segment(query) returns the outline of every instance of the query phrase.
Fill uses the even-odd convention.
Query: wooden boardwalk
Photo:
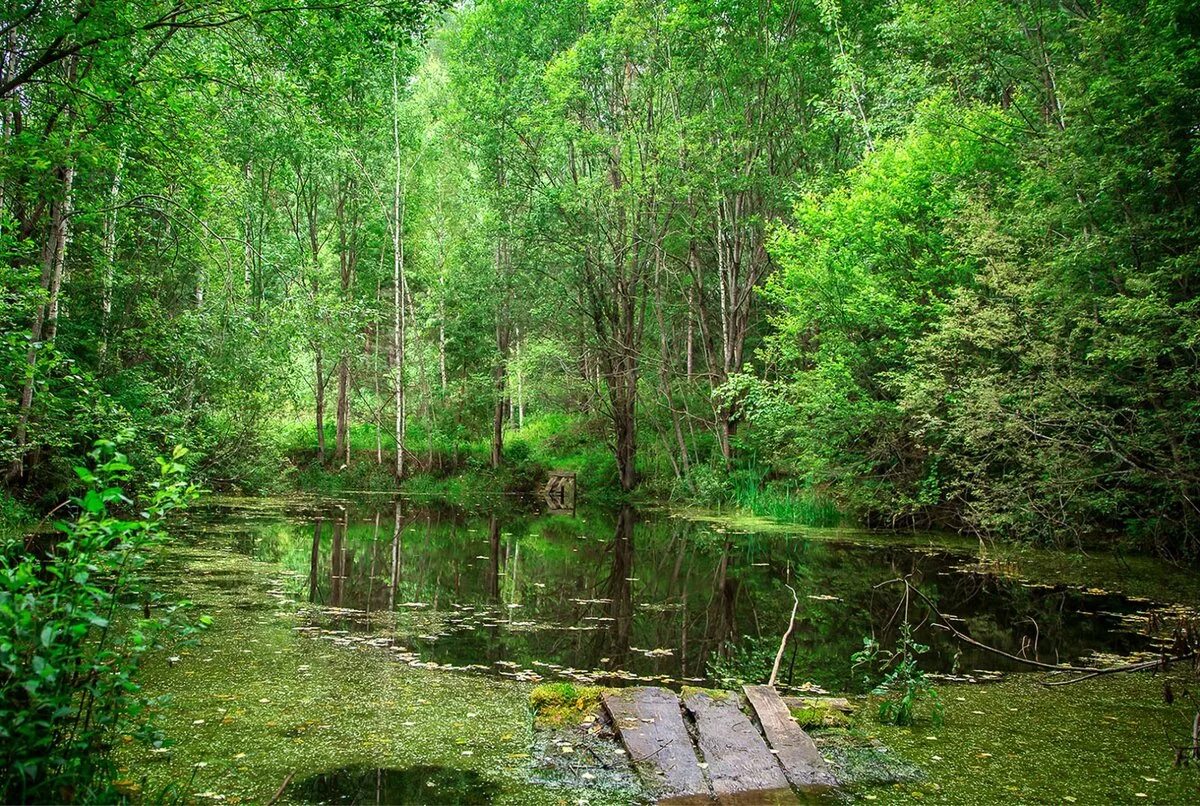
[[[602,699],[620,739],[649,792],[660,801],[703,803],[715,799],[722,803],[797,803],[792,787],[807,794],[824,791],[836,786],[836,779],[809,736],[795,722],[773,687],[756,686],[745,688],[749,709],[744,711],[742,693],[691,690],[683,701],[674,692],[658,687],[639,687],[607,693]]]
[[[756,715],[764,735],[776,752],[776,757],[790,783],[804,793],[826,791],[836,786],[836,781],[828,765],[820,754],[811,737],[796,724],[786,706],[774,688],[769,686],[745,686],[744,691]]]
[[[682,716],[677,695],[664,688],[634,688],[606,694],[603,700],[625,749],[648,790],[659,799],[683,798],[707,795],[710,791]]]

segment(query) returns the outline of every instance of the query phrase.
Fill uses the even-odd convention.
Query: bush
[[[4,747],[0,786],[4,802],[57,802],[111,798],[112,763],[108,744],[117,732],[157,744],[163,743],[148,715],[152,702],[142,696],[133,676],[142,653],[169,640],[185,640],[209,621],[202,616],[194,627],[181,619],[189,603],[166,605],[147,587],[144,572],[152,550],[166,540],[164,525],[169,512],[187,505],[198,491],[184,480],[183,449],[178,447],[170,459],[158,458],[158,475],[138,501],[129,500],[122,489],[134,469],[112,443],[102,440],[91,453],[93,469],[75,468],[87,491],[73,501],[79,512],[75,522],[56,524],[60,535],[40,554],[31,553],[23,540],[9,544],[0,560],[0,738]]]
[[[33,520],[33,514],[28,508],[5,491],[0,490],[0,530],[18,527]]]
[[[863,649],[851,656],[855,667],[865,666],[883,676],[871,691],[878,699],[879,717],[882,722],[903,726],[914,724],[926,710],[933,724],[940,724],[943,716],[943,706],[937,691],[918,662],[918,656],[929,651],[929,647],[914,640],[911,624],[906,621],[901,624],[899,644],[895,650],[884,649],[873,637],[864,637]],[[869,671],[863,678],[869,683],[871,676]]]

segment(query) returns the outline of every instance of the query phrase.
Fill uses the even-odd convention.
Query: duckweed
[[[1173,680],[1176,691],[1195,686],[1189,671],[1178,670],[1168,676],[1139,673],[1095,678],[1070,686],[1046,687],[1041,683],[1049,678],[1039,674],[1013,675],[999,683],[941,686],[945,709],[944,724],[899,728],[875,723],[873,708],[861,708],[854,718],[854,731],[879,743],[889,753],[924,770],[924,778],[897,785],[859,788],[859,794],[872,794],[880,802],[909,802],[917,796],[936,803],[987,804],[999,802],[1104,804],[1137,802],[1160,803],[1196,802],[1200,796],[1200,767],[1175,767],[1172,743],[1189,740],[1195,706],[1178,700],[1169,706],[1162,698],[1164,678]]]
[[[529,779],[528,761],[531,738],[527,685],[484,677],[411,668],[392,661],[374,648],[340,647],[302,637],[294,629],[294,605],[272,596],[274,567],[198,547],[173,551],[171,586],[215,619],[199,647],[180,653],[173,661],[164,656],[146,664],[143,681],[147,693],[171,697],[159,715],[163,729],[174,744],[159,752],[130,741],[118,750],[122,778],[152,793],[171,787],[186,801],[218,803],[266,802],[282,791],[280,802],[305,801],[339,770],[439,770],[430,780],[467,780],[496,803],[553,804],[586,796],[583,791],[539,786]],[[237,605],[249,598],[274,607],[251,612]],[[606,803],[605,793],[586,791],[590,803]],[[232,576],[241,577],[236,592],[227,584]]]

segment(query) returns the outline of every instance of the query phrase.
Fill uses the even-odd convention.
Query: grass
[[[558,412],[528,417],[522,429],[509,428],[505,434],[505,468],[492,470],[490,438],[455,437],[426,431],[420,423],[411,426],[405,442],[411,469],[402,488],[410,494],[445,499],[469,500],[504,493],[535,494],[549,470],[575,472],[580,499],[597,505],[612,505],[629,499],[621,490],[603,421]],[[817,491],[780,480],[768,480],[766,471],[755,463],[730,472],[717,465],[699,465],[671,491],[672,472],[657,443],[647,443],[638,454],[642,483],[635,497],[646,502],[668,498],[704,506],[733,509],[743,514],[766,517],[785,523],[827,528],[841,524],[842,516],[834,503]],[[302,491],[331,494],[360,489],[396,490],[393,474],[395,442],[390,433],[379,434],[384,462],[378,465],[375,426],[368,423],[353,424],[349,431],[350,463],[344,467],[340,461],[316,462],[317,440],[313,422],[288,423],[281,431],[281,442],[297,471],[293,482]],[[331,455],[335,441],[335,425],[325,424],[326,452]]]
[[[756,484],[738,481],[734,486],[729,500],[733,505],[753,515],[766,517],[785,522],[817,527],[833,527],[840,524],[842,517],[835,504],[812,490],[800,490],[761,483]]]

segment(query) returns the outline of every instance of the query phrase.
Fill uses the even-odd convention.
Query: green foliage
[[[863,648],[851,656],[855,668],[865,667],[864,682],[870,684],[875,679],[872,694],[879,698],[878,713],[880,720],[886,723],[903,726],[915,724],[926,712],[933,724],[941,724],[944,708],[937,691],[919,664],[919,656],[929,651],[929,647],[913,640],[911,623],[906,621],[901,624],[897,648],[885,649],[872,637],[863,637]]]
[[[0,532],[22,526],[33,520],[33,514],[31,510],[13,497],[6,491],[0,489]]]
[[[129,433],[133,466],[185,440],[194,476],[208,485],[256,492],[284,484],[284,453],[306,487],[386,480],[352,467],[379,444],[393,467],[399,440],[407,473],[532,489],[542,469],[574,469],[587,498],[648,494],[825,525],[845,516],[874,527],[933,526],[1066,546],[1115,538],[1185,559],[1200,557],[1198,324],[1195,124],[1200,70],[1193,8],[1182,0],[1123,0],[1092,9],[1036,1],[1028,9],[997,0],[787,4],[477,1],[436,17],[443,5],[396,1],[328,7],[242,0],[207,11],[103,0],[74,15],[61,4],[35,4],[11,24],[16,41],[0,106],[0,462],[12,497],[47,509],[79,484],[70,470],[98,434]],[[510,467],[489,478],[494,439],[522,441],[498,453]]]
[[[168,539],[164,527],[170,513],[185,506],[199,494],[184,478],[184,449],[178,447],[170,458],[159,458],[156,478],[136,501],[128,498],[124,489],[134,468],[112,442],[100,441],[91,453],[92,466],[75,468],[86,490],[71,502],[78,512],[74,520],[56,523],[59,535],[40,546],[11,541],[0,560],[0,733],[4,747],[2,790],[7,802],[85,801],[109,797],[113,768],[108,749],[121,733],[159,747],[164,740],[151,719],[159,702],[142,696],[135,678],[139,659],[147,650],[188,639],[209,622],[209,616],[188,619],[189,602],[168,602],[146,585],[146,570],[156,548]]]
[[[1195,475],[1197,374],[1190,348],[1197,326],[1194,285],[1198,241],[1191,198],[1199,174],[1190,132],[1200,53],[1185,31],[1191,13],[1183,3],[1121,3],[1093,16],[1053,9],[1032,37],[1019,12],[999,2],[904,4],[882,29],[890,66],[876,97],[896,103],[892,134],[850,172],[798,200],[792,224],[777,230],[770,249],[782,267],[767,286],[777,308],[768,356],[787,367],[779,383],[747,378],[743,405],[760,451],[831,492],[850,512],[874,524],[931,524],[1070,546],[1091,538],[1121,536],[1177,556],[1200,557],[1195,511],[1185,481]]]

